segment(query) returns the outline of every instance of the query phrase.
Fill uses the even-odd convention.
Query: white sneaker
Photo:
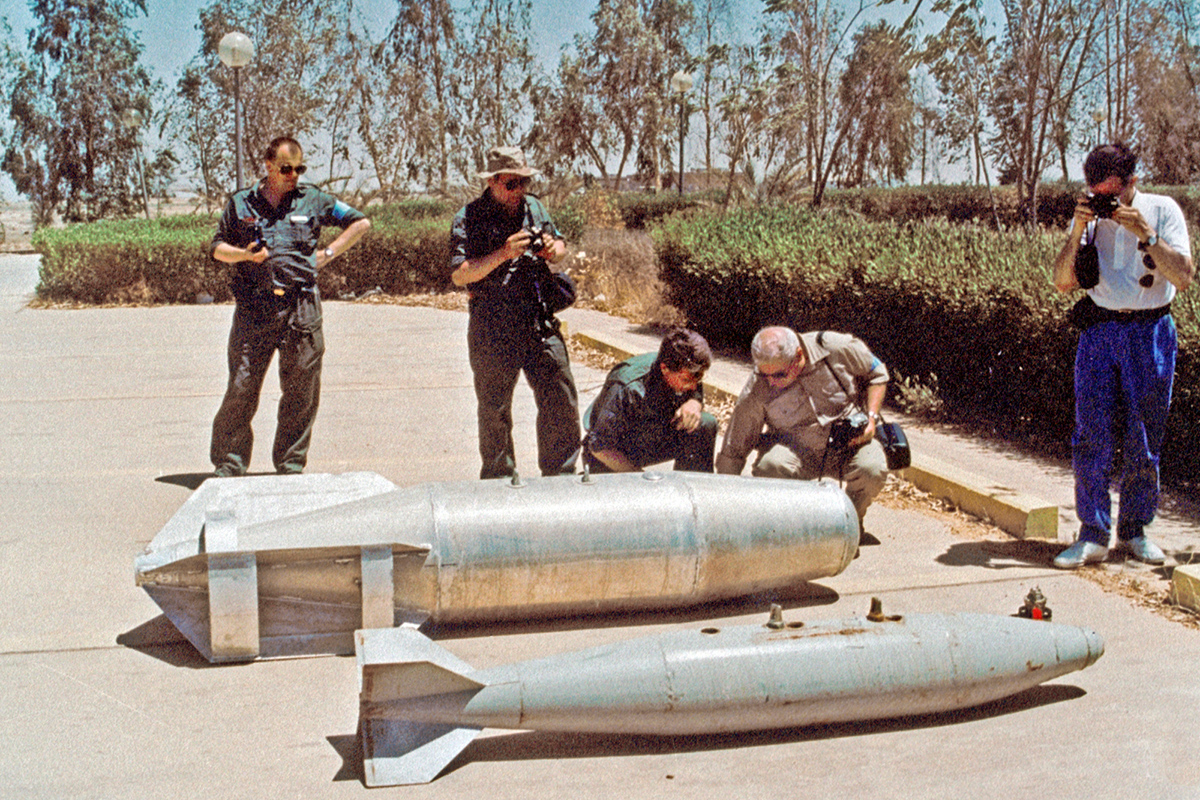
[[[1107,558],[1108,548],[1092,542],[1080,540],[1057,556],[1053,561],[1053,566],[1060,569],[1076,569],[1086,564],[1103,562]]]

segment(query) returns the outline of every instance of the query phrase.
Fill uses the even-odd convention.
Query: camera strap
[[[857,399],[857,392],[851,393],[847,386],[833,369],[827,357],[822,361],[835,381],[851,400],[852,403],[857,410],[864,411],[859,405]],[[821,331],[817,334],[816,341],[819,346],[824,347],[824,336],[827,331]]]
[[[851,393],[849,388],[832,367],[827,356],[822,361],[835,381],[851,400],[853,407],[861,413],[867,413],[858,402],[857,392]],[[817,333],[816,341],[819,346],[824,347],[824,335],[827,331],[821,331]],[[827,446],[823,454],[821,472],[824,473],[824,470],[829,448]],[[885,424],[885,421],[881,412],[876,414],[879,424]],[[839,469],[839,481],[844,479]]]
[[[857,395],[852,394],[846,385],[837,374],[829,362],[828,357],[822,359],[822,361],[835,381],[851,400],[854,407],[858,410]],[[827,460],[830,448],[827,443],[822,455],[821,474],[824,474]],[[825,331],[819,331],[816,340],[819,346],[824,347],[824,340]],[[842,464],[839,468],[838,482],[844,482],[844,477],[843,473],[845,464],[844,459]]]

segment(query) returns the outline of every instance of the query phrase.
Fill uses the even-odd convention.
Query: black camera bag
[[[1094,225],[1092,225],[1092,238],[1085,244],[1080,246],[1075,258],[1075,271],[1076,279],[1080,287],[1087,290],[1095,287],[1099,281],[1099,263],[1097,247],[1094,242]]]
[[[877,423],[875,434],[884,449],[889,470],[901,470],[907,468],[911,465],[911,453],[907,437],[898,423],[886,423],[880,415],[879,425]]]
[[[875,436],[879,441],[885,453],[887,464],[889,470],[900,470],[911,466],[911,450],[906,436],[898,423],[886,423],[880,413],[875,431]],[[848,396],[856,397],[856,393],[852,394],[826,359],[824,363],[830,373]],[[817,342],[823,346],[823,331],[818,333]]]
[[[576,288],[573,280],[565,272],[549,272],[540,280],[539,289],[545,312],[551,316],[573,305],[576,299]]]

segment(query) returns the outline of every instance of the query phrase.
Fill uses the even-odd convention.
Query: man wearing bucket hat
[[[488,151],[486,169],[477,176],[487,182],[482,195],[459,211],[452,225],[451,260],[453,284],[470,289],[468,347],[477,400],[481,479],[511,476],[516,469],[512,432],[512,399],[518,375],[523,372],[534,394],[538,410],[537,429],[539,467],[543,475],[574,473],[580,439],[578,401],[566,347],[548,296],[557,290],[547,265],[561,261],[567,248],[543,205],[527,191],[532,176],[540,172],[527,164],[521,148],[500,146]]]

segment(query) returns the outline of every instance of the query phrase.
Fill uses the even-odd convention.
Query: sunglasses
[[[1154,275],[1146,273],[1142,275],[1138,283],[1145,288],[1149,288],[1153,286],[1155,280]],[[1147,270],[1152,271],[1157,267],[1151,255],[1147,253],[1143,257],[1143,264]]]
[[[513,191],[520,187],[526,187],[530,184],[531,178],[529,177],[518,177],[516,178],[512,178],[504,182],[504,186],[507,191]]]
[[[307,166],[302,164],[295,167],[286,164],[281,166],[280,166],[278,170],[280,174],[286,176],[291,175],[294,171],[298,176],[303,174],[307,171]]]
[[[790,364],[781,369],[771,372],[767,372],[760,369],[756,370],[756,374],[761,378],[766,379],[776,379],[784,377],[791,369],[793,365]]]

